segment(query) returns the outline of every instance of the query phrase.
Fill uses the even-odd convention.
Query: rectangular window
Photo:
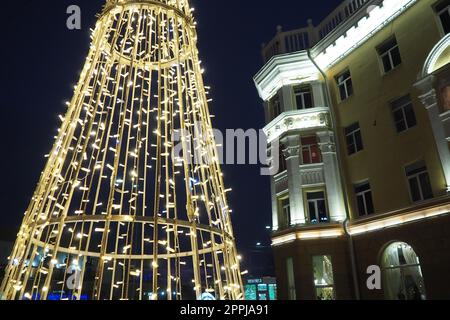
[[[444,34],[449,34],[450,32],[450,0],[445,0],[443,1],[442,1],[437,5],[435,9],[441,23],[442,28],[444,32]]]
[[[358,212],[360,217],[372,214],[374,213],[374,205],[373,203],[371,187],[369,182],[364,182],[366,183],[359,184],[355,186],[355,191],[357,202]]]
[[[417,125],[417,122],[412,102],[409,95],[407,95],[394,101],[391,104],[393,116],[397,132],[399,133],[407,130]]]
[[[319,146],[317,142],[317,137],[313,136],[309,137],[303,137],[301,138],[302,160],[302,164],[306,164],[321,163],[322,159],[320,150]]]
[[[385,74],[387,73],[402,63],[399,47],[395,36],[387,41],[378,48],[378,52],[380,56],[383,66]]]
[[[331,256],[327,255],[321,256],[313,256],[313,263],[314,283],[317,300],[335,300],[334,283],[333,268],[331,258]]]
[[[288,287],[288,300],[296,300],[296,291],[295,282],[294,265],[293,258],[288,258],[286,261],[286,267]]]
[[[313,108],[313,97],[311,87],[310,85],[305,85],[303,86],[295,87],[294,89],[294,93],[296,101],[297,109],[301,110],[302,109],[306,109]]]
[[[415,202],[421,201],[433,198],[433,194],[431,184],[425,163],[422,161],[407,167],[405,169],[409,185],[410,192],[412,201]]]
[[[359,123],[355,123],[345,129],[345,134],[348,152],[348,155],[351,155],[360,151],[364,149],[361,132],[360,128]]]
[[[277,94],[271,101],[272,118],[272,120],[279,116],[281,113],[281,105],[280,100]]]
[[[325,192],[307,192],[307,202],[309,218],[310,223],[325,223],[329,222],[325,197]]]
[[[287,170],[287,166],[286,159],[284,155],[284,151],[285,147],[284,145],[280,144],[279,149],[279,173],[283,172]]]
[[[289,227],[291,224],[290,204],[289,198],[284,198],[279,201],[280,203],[280,211],[282,216],[282,220],[285,224],[286,227]]]
[[[337,77],[336,80],[339,89],[340,97],[342,101],[345,100],[350,97],[353,93],[353,88],[351,76],[349,69]]]

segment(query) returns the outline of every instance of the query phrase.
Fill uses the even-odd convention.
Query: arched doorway
[[[406,243],[402,242],[394,242],[387,246],[382,255],[381,262],[383,277],[383,286],[386,299],[393,300],[426,300],[425,286],[419,259],[412,247]]]

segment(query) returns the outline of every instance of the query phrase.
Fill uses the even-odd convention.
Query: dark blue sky
[[[104,0],[24,0],[3,2],[0,23],[1,36],[0,109],[0,132],[2,140],[0,163],[1,174],[0,193],[0,225],[17,229],[19,225],[45,163],[44,154],[49,153],[59,122],[58,115],[66,110],[63,102],[71,98],[73,86],[76,82],[89,47],[89,28],[95,24],[95,14],[99,12]],[[198,24],[200,56],[206,71],[205,76],[206,84],[212,86],[211,95],[214,99],[211,109],[216,116],[213,124],[217,129],[252,128],[261,129],[264,125],[263,108],[251,78],[262,66],[260,50],[262,42],[267,42],[274,36],[277,25],[282,25],[284,30],[294,29],[305,25],[308,18],[312,18],[315,25],[342,1],[340,0],[192,0]],[[239,250],[249,257],[257,241],[269,245],[269,235],[264,226],[271,224],[271,210],[269,177],[260,177],[258,166],[228,166],[224,167],[226,185],[233,188],[230,200]],[[69,31],[66,27],[66,8],[73,3],[82,8],[82,31]]]

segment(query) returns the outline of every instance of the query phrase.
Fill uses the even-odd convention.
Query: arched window
[[[381,262],[383,274],[383,286],[386,299],[393,300],[425,300],[426,298],[424,281],[418,256],[410,245],[402,242],[394,242],[387,247],[383,253]]]

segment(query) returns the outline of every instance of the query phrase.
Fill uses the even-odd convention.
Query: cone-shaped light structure
[[[92,34],[92,44],[79,81],[62,122],[58,135],[23,221],[0,290],[2,299],[196,299],[207,291],[219,299],[243,299],[243,288],[228,204],[207,104],[207,91],[204,87],[196,43],[197,37],[192,13],[187,0],[108,0]]]

